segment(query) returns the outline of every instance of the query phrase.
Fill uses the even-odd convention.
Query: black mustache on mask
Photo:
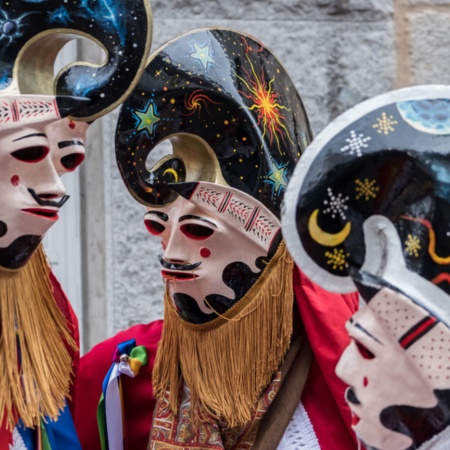
[[[168,269],[184,271],[189,271],[194,269],[201,265],[201,261],[193,264],[182,264],[170,263],[164,260],[161,256],[162,255],[158,255],[158,258],[160,263],[163,268]]]
[[[48,206],[60,208],[63,206],[70,197],[69,195],[64,195],[59,201],[47,200],[40,198],[32,188],[28,188],[28,190],[36,202],[41,206]]]

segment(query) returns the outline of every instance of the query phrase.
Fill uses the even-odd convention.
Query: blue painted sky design
[[[97,21],[101,22],[106,31],[111,32],[116,32],[120,38],[122,46],[125,42],[126,38],[126,27],[125,29],[126,15],[131,13],[123,8],[123,0],[82,0],[80,6],[79,15],[84,18],[91,19],[93,14]]]
[[[61,23],[65,25],[69,24],[70,18],[71,20],[70,15],[66,8],[63,6],[53,11],[47,13],[48,17],[49,23]]]

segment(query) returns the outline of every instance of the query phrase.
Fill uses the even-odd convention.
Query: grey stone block
[[[115,160],[115,155],[112,151],[109,166],[111,189],[109,221],[111,245],[113,250],[113,259],[111,267],[112,276],[113,296],[108,306],[111,310],[110,334],[114,333],[137,323],[146,323],[162,317],[163,307],[163,285],[160,273],[160,267],[157,257],[161,250],[161,244],[146,231],[143,222],[145,207],[134,200],[127,190],[120,176]],[[109,117],[109,121],[115,127],[116,117]]]
[[[412,13],[408,16],[411,38],[411,52],[410,59],[412,78],[412,84],[450,84],[450,72],[448,69],[448,62],[450,59],[450,9],[447,13],[439,12],[432,12]]]
[[[198,19],[249,20],[261,20],[265,21],[276,20],[296,20],[300,19],[315,20],[332,20],[339,21],[345,19],[372,21],[383,20],[390,17],[393,12],[393,0],[265,0],[258,1],[252,0],[230,0],[226,1],[210,0],[177,0],[169,2],[161,0],[152,1],[153,10],[155,19],[179,19],[194,18]]]

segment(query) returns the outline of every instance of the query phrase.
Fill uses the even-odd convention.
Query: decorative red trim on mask
[[[434,317],[430,316],[426,317],[415,325],[402,336],[399,340],[400,345],[405,349],[409,348],[410,346],[424,335],[430,331],[436,324],[437,326],[438,320]]]

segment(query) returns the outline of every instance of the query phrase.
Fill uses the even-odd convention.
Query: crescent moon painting
[[[172,174],[172,176],[174,177],[174,181],[176,184],[179,180],[179,178],[177,172],[173,169],[171,168],[167,168],[163,173],[163,177],[164,176],[168,173]]]
[[[311,215],[308,222],[308,228],[310,235],[314,241],[324,246],[333,247],[337,246],[344,242],[350,233],[351,229],[351,223],[347,222],[342,230],[337,233],[333,234],[325,232],[318,226],[317,220],[319,209],[315,209]]]

